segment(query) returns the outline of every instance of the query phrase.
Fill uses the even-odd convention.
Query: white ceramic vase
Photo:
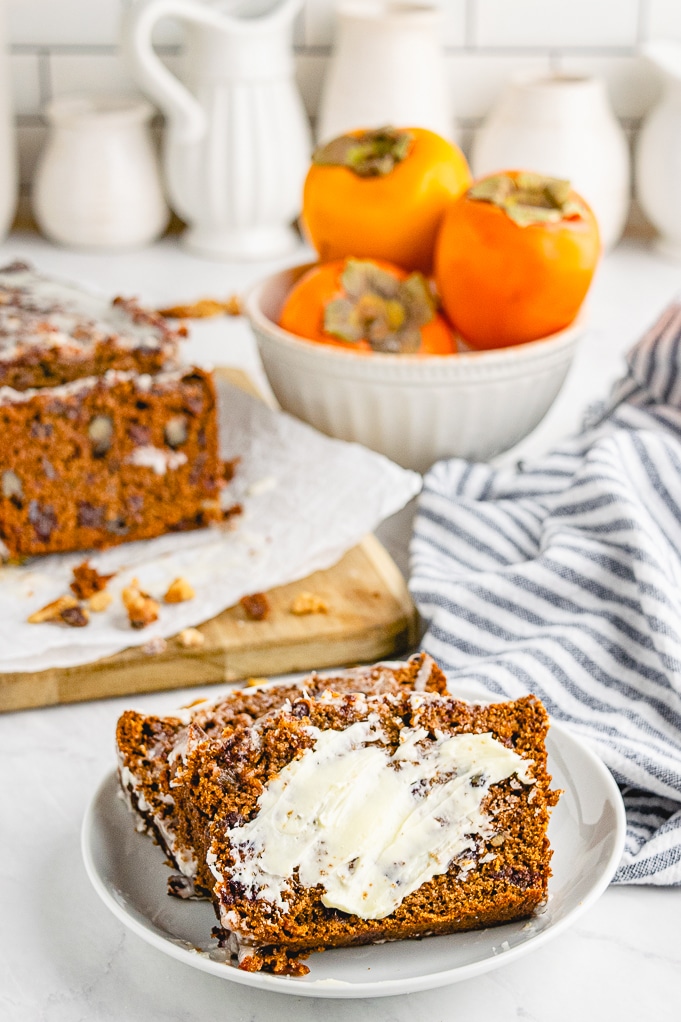
[[[322,143],[355,128],[374,128],[386,126],[427,128],[453,141],[455,131],[441,37],[441,11],[438,6],[426,3],[390,2],[386,0],[344,0],[337,9],[334,50],[322,87],[318,120],[317,137]]]
[[[168,225],[169,210],[164,198],[157,153],[148,127],[154,109],[145,100],[110,96],[68,96],[53,100],[44,111],[51,128],[36,169],[32,197],[33,211],[40,230],[51,240],[66,246],[91,250],[114,251],[139,248],[154,241]]]
[[[567,179],[591,206],[598,221],[604,250],[612,248],[620,238],[625,226],[630,206],[630,157],[626,136],[611,108],[603,80],[595,77],[535,75],[527,74],[512,79],[474,139],[471,163],[475,177],[505,169],[522,169]]]
[[[295,249],[300,240],[292,225],[300,210],[303,182],[308,169],[312,145],[309,124],[294,77],[291,24],[303,0],[227,0],[204,4],[191,0],[150,0],[130,7],[124,25],[124,40],[134,76],[167,116],[163,163],[171,206],[188,226],[182,240],[189,249],[212,258],[238,259],[274,257]],[[157,21],[165,17],[177,18],[187,28],[181,81],[166,68],[153,49],[152,34]]]
[[[5,35],[5,7],[4,0],[0,0],[0,240],[5,237],[12,223],[16,209],[18,190],[18,181],[13,109],[10,87],[9,58]]]
[[[658,41],[647,45],[643,52],[655,68],[662,82],[662,92],[658,102],[645,118],[638,137],[635,154],[636,196],[646,217],[657,230],[656,246],[664,255],[681,260],[681,44],[670,41]]]

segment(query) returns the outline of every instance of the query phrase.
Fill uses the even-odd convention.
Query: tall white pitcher
[[[131,8],[124,22],[124,42],[138,83],[166,114],[167,124],[164,146],[164,167],[170,205],[189,227],[182,238],[187,247],[203,255],[229,259],[261,258],[281,255],[299,243],[292,225],[301,208],[302,188],[311,153],[310,126],[293,76],[292,23],[303,0],[213,0],[209,4],[191,0],[148,0]],[[153,49],[152,34],[157,21],[166,17],[179,20],[187,27],[182,82],[167,69]]]
[[[18,179],[16,157],[15,130],[10,82],[9,54],[6,43],[5,26],[5,0],[0,0],[0,242],[10,229],[15,212],[18,194]]]

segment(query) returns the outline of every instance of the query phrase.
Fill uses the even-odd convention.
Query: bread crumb
[[[238,466],[241,460],[240,456],[222,462],[222,475],[225,482],[230,482],[234,477]]]
[[[241,598],[240,603],[250,619],[259,621],[264,619],[269,615],[270,605],[266,594],[260,592],[247,595]]]
[[[188,628],[181,631],[178,635],[178,639],[181,645],[187,648],[192,648],[204,646],[205,641],[205,635],[195,628]]]
[[[112,602],[113,598],[110,592],[104,589],[103,589],[89,597],[88,601],[88,608],[95,613],[104,612]]]
[[[208,318],[220,315],[238,316],[242,314],[241,304],[237,295],[231,295],[226,301],[222,301],[209,298],[200,299],[190,304],[173,306],[158,310],[161,315],[168,318],[178,318],[182,319],[191,318]]]
[[[131,626],[136,629],[144,628],[158,619],[159,603],[146,593],[140,590],[138,581],[135,577],[130,585],[122,590],[122,600],[128,614]]]
[[[41,623],[60,620],[63,612],[78,607],[79,603],[75,596],[69,595],[65,595],[52,602],[30,615],[27,619],[29,623]]]
[[[73,568],[73,580],[70,584],[70,588],[76,597],[80,599],[87,599],[95,594],[104,590],[110,580],[115,575],[100,575],[96,569],[90,566],[87,560]]]
[[[154,637],[142,646],[142,651],[147,655],[157,655],[165,651],[167,647],[167,643],[165,639],[161,637]]]
[[[316,594],[306,591],[301,591],[296,597],[290,607],[290,613],[300,616],[314,614],[325,614],[329,612],[329,607],[325,600]]]
[[[178,603],[188,601],[195,597],[195,591],[188,581],[182,577],[177,577],[170,585],[164,597],[164,602],[169,603]]]

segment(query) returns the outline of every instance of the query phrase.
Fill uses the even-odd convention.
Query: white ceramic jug
[[[505,169],[525,169],[570,180],[573,186],[590,204],[598,221],[603,247],[607,250],[615,244],[624,230],[630,206],[630,158],[626,137],[610,106],[604,83],[600,78],[576,76],[523,74],[513,78],[474,139],[471,160],[475,177]]]
[[[10,86],[9,56],[6,45],[5,30],[5,7],[4,0],[0,0],[0,240],[5,237],[12,223],[16,209],[18,190],[18,181],[13,107]]]
[[[52,99],[45,112],[51,130],[37,164],[32,193],[32,206],[38,226],[45,235],[59,244],[88,250],[117,251],[139,248],[154,241],[168,225],[169,211],[164,197],[157,153],[148,127],[155,110],[146,100],[123,96],[75,95]]]
[[[311,149],[310,127],[293,75],[292,22],[303,0],[220,0],[203,4],[193,0],[151,0],[131,7],[124,22],[124,40],[134,73],[142,88],[156,101],[168,118],[163,157],[170,204],[189,227],[182,239],[189,248],[205,256],[231,259],[271,257],[292,250],[300,241],[292,225],[300,210],[303,183],[309,164]],[[180,20],[187,27],[182,82],[163,65],[152,47],[152,32],[157,22],[165,16]]]
[[[636,194],[644,214],[658,231],[656,246],[662,253],[675,259],[681,258],[681,43],[660,40],[652,42],[643,48],[643,53],[654,66],[663,86],[661,96],[644,120],[638,137],[635,154]]]
[[[373,128],[385,126],[428,128],[454,141],[454,120],[450,100],[441,34],[441,9],[433,4],[392,0],[344,0],[337,9],[334,52],[324,80],[320,101],[317,135],[319,141],[327,141],[354,128]]]

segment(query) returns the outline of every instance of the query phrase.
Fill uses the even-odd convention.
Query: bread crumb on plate
[[[173,580],[165,594],[164,598],[164,602],[169,603],[178,603],[188,601],[194,598],[196,594],[194,589],[186,579],[182,577],[178,577]]]
[[[188,648],[195,648],[203,646],[205,642],[205,635],[195,628],[187,628],[178,633],[178,640],[183,647]]]
[[[290,613],[300,616],[315,614],[325,614],[329,612],[329,607],[326,601],[318,595],[307,591],[301,591],[295,598],[290,607]]]

